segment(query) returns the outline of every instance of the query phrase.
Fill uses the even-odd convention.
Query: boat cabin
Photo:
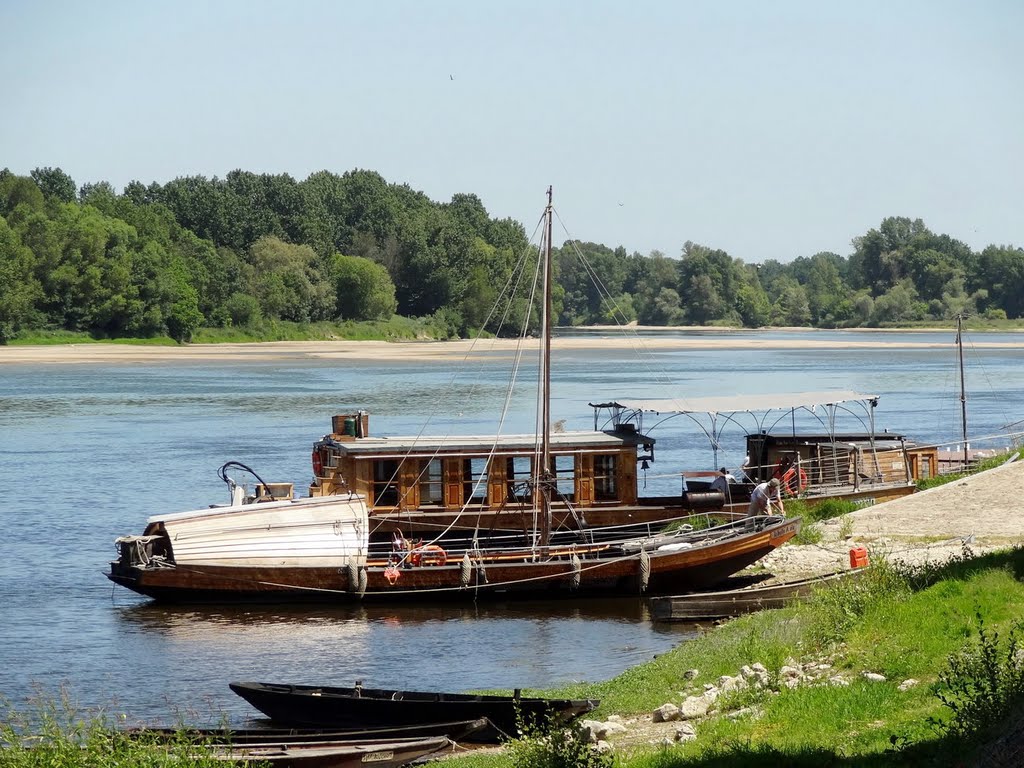
[[[768,434],[763,432],[746,436],[748,464],[744,471],[753,482],[764,482],[776,476],[785,481],[788,474],[791,483],[799,482],[801,490],[815,489],[820,490],[848,487],[859,489],[870,486],[907,485],[936,473],[937,453],[934,447],[918,447],[904,436],[885,432],[877,434]]]
[[[314,479],[309,491],[312,497],[356,492],[369,500],[371,513],[401,512],[413,510],[490,511],[533,506],[540,447],[535,435],[471,436],[464,435],[387,437],[370,435],[367,412],[334,416],[331,433],[314,444],[312,455]],[[637,464],[653,458],[654,440],[638,432],[633,425],[622,425],[615,430],[553,433],[550,437],[551,473],[553,480],[552,507],[591,508],[597,506],[637,505]]]

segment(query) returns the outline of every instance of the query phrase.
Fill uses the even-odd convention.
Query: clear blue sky
[[[1024,245],[1024,3],[1017,0],[802,2],[503,2],[443,0],[294,2],[158,0],[75,2],[0,0],[0,66],[5,74],[0,123],[0,165],[24,175],[39,166],[60,166],[79,183],[107,180],[119,190],[130,180],[165,182],[182,175],[223,176],[233,169],[290,174],[299,180],[318,170],[372,169],[443,202],[459,191],[477,193],[492,216],[516,218],[532,232],[548,184],[554,185],[556,208],[573,236],[647,254],[654,248],[674,257],[687,239],[723,249],[748,262],[791,259],[827,249],[848,256],[851,240],[891,215],[909,215],[978,249],[990,243]]]

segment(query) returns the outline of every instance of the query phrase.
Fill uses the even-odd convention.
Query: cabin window
[[[374,479],[373,483],[374,495],[374,506],[397,506],[399,497],[398,481],[399,477],[399,461],[390,459],[374,460],[373,465]]]
[[[463,497],[464,503],[487,505],[488,495],[487,460],[483,458],[463,459],[463,476],[464,492]]]
[[[569,502],[574,501],[575,483],[575,455],[556,455],[551,458],[551,470],[555,478],[556,487],[554,500],[563,500]]]
[[[510,502],[529,503],[532,499],[532,459],[528,456],[507,457],[506,464],[507,498]]]
[[[442,506],[444,502],[443,487],[442,460],[438,459],[431,459],[423,462],[419,477],[420,493],[420,505]]]
[[[618,500],[619,496],[617,486],[618,472],[617,474],[618,454],[608,454],[606,455],[595,455],[594,460],[594,488],[595,500],[601,501]]]

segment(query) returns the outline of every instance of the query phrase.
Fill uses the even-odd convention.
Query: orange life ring
[[[796,467],[791,467],[783,476],[781,480],[782,486],[789,495],[796,496],[806,488],[808,480],[805,471],[800,467],[798,472]]]
[[[312,466],[314,475],[318,477],[322,475],[323,463],[322,457],[319,450],[314,450],[312,453]]]
[[[411,551],[409,558],[410,562],[413,566],[427,565],[428,566],[444,566],[447,561],[447,554],[444,549],[436,545],[425,545]]]

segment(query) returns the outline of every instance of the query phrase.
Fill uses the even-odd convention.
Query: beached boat
[[[803,579],[768,585],[758,585],[734,589],[692,593],[652,598],[649,602],[653,621],[682,622],[727,618],[769,609],[782,608],[797,601],[809,599],[817,589],[826,589],[865,572],[864,569],[852,569]]]
[[[444,722],[429,722],[400,726],[393,725],[369,728],[350,728],[344,729],[301,726],[253,728],[194,728],[190,727],[160,728],[149,727],[128,729],[118,732],[133,739],[152,742],[178,741],[185,739],[204,744],[226,744],[241,746],[290,743],[327,742],[350,742],[389,741],[428,738],[442,736],[456,743],[479,740],[474,736],[479,733],[482,737],[491,724],[485,717],[471,720]]]
[[[655,595],[709,588],[785,543],[799,531],[801,520],[767,514],[715,524],[705,515],[690,515],[688,495],[644,503],[637,494],[637,463],[653,460],[654,441],[627,423],[605,431],[553,434],[550,415],[550,226],[552,211],[549,196],[544,254],[544,280],[538,409],[540,427],[536,436],[396,440],[369,437],[366,414],[335,417],[332,433],[314,445],[313,460],[316,477],[308,499],[293,499],[291,487],[258,482],[254,494],[245,494],[226,470],[249,468],[231,463],[220,471],[232,494],[230,506],[151,517],[142,535],[119,538],[119,558],[111,563],[109,579],[141,594],[166,601],[313,600],[396,600]]]
[[[438,753],[453,746],[453,742],[442,736],[436,737],[358,742],[344,741],[281,742],[243,745],[230,743],[203,745],[203,749],[217,760],[234,763],[251,763],[269,764],[278,768],[362,768],[367,765],[382,766],[386,768],[398,768]]]
[[[486,718],[491,726],[475,733],[474,739],[493,741],[515,735],[520,723],[563,724],[596,708],[599,702],[594,700],[568,700],[525,697],[516,693],[508,696],[373,689],[358,684],[354,687],[309,686],[247,682],[231,682],[231,689],[276,723],[337,728],[366,728],[389,724],[393,726],[414,725],[435,720],[440,716],[456,719]]]

